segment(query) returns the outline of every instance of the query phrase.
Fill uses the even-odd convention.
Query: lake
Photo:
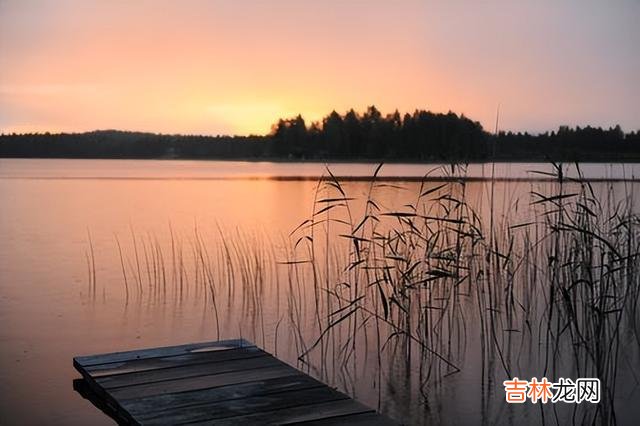
[[[369,315],[366,306],[331,330],[326,339],[314,346],[326,326],[342,316],[356,292],[349,277],[377,274],[375,267],[361,270],[351,262],[353,238],[345,238],[340,220],[348,214],[339,204],[350,203],[349,215],[356,219],[370,213],[371,178],[378,165],[337,163],[328,166],[346,195],[336,195],[337,185],[318,186],[318,178],[327,175],[325,164],[197,161],[0,159],[0,424],[110,424],[111,420],[72,390],[72,380],[78,376],[72,366],[72,356],[244,336],[286,361],[396,418],[408,422],[487,423],[540,423],[540,407],[533,405],[512,408],[505,404],[502,382],[517,372],[530,375],[575,370],[574,365],[557,357],[557,370],[547,369],[550,348],[560,349],[563,330],[539,321],[544,317],[544,302],[526,307],[526,318],[519,308],[483,328],[495,338],[489,339],[474,327],[484,321],[486,290],[476,290],[472,273],[453,296],[445,289],[428,288],[432,299],[461,298],[439,318],[436,332],[433,325],[396,323],[409,330],[432,330],[423,342],[431,342],[428,353],[393,337],[381,356],[379,350],[392,333],[379,330],[380,324],[399,313],[389,289],[370,286],[373,293],[386,291],[384,318]],[[516,226],[530,222],[541,205],[532,193],[553,194],[558,188],[550,164],[470,164],[462,175],[468,178],[457,192],[480,216],[502,230],[490,243],[513,247],[514,259],[523,259],[528,245]],[[388,164],[381,168],[374,191],[376,210],[388,213],[378,233],[390,236],[395,223],[407,228],[408,208],[420,193],[440,194],[452,173],[446,165]],[[615,361],[605,361],[603,374],[616,379],[611,398],[619,424],[629,424],[640,415],[638,380],[638,337],[631,325],[617,335]],[[640,164],[587,164],[565,168],[563,179],[581,176],[591,183],[593,195],[609,208],[624,199],[635,214]],[[507,293],[519,300],[536,299],[545,292],[534,286],[545,281],[563,282],[549,271],[565,271],[542,256],[534,262],[540,269],[539,275],[518,267],[518,262],[496,260],[495,274],[505,272],[504,286],[487,290],[490,304]],[[637,295],[629,290],[633,301],[623,307],[632,317],[623,319],[638,328]],[[331,221],[295,230],[315,213]],[[404,306],[423,313],[445,311],[444,306]],[[579,183],[569,181],[561,199],[571,199]],[[522,316],[525,327],[512,327],[506,323]],[[627,255],[626,268],[635,268],[638,260]],[[574,408],[557,406],[561,419]],[[553,407],[547,408],[546,420],[554,419]],[[590,365],[577,354],[577,365]],[[305,262],[313,255],[313,272]],[[416,351],[421,352],[424,362],[416,362]],[[342,303],[328,300],[344,294]],[[376,301],[369,309],[382,312]],[[526,281],[526,289],[511,290]],[[335,202],[333,210],[319,212]],[[297,358],[306,351],[305,363]]]

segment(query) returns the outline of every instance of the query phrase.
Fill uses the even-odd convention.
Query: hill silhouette
[[[364,113],[358,113],[352,109],[342,115],[333,111],[321,121],[307,125],[302,116],[279,120],[267,136],[222,136],[174,135],[108,130],[79,133],[56,133],[0,134],[0,158],[140,158],[283,160],[405,161],[414,162],[538,161],[640,161],[640,131],[625,133],[618,126],[607,129],[592,127],[561,127],[556,131],[539,134],[501,132],[496,135],[486,132],[478,122],[452,112],[444,114],[420,110],[402,115],[397,111],[383,116],[375,106],[370,106]]]

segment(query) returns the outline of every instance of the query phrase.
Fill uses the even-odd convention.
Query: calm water
[[[287,250],[288,234],[311,214],[316,184],[314,178],[324,174],[323,164],[110,160],[0,160],[0,383],[0,424],[110,424],[104,415],[72,390],[72,381],[77,375],[72,367],[72,356],[128,349],[245,336],[295,365],[297,352],[291,330],[275,329],[287,314],[286,301],[291,289],[286,286],[287,265],[276,262],[290,260]],[[311,373],[330,381],[372,406],[379,406],[393,416],[414,419],[442,418],[424,412],[435,411],[459,424],[474,423],[481,411],[473,385],[475,363],[472,356],[464,367],[469,373],[452,377],[433,406],[426,410],[415,394],[410,372],[390,364],[388,376],[374,380],[365,361],[351,378],[312,369]],[[212,258],[220,255],[223,239],[235,241],[237,254],[250,246],[264,247],[266,263],[257,269],[266,284],[250,296],[239,287],[219,292],[217,317],[198,286],[205,271],[195,271],[191,265],[200,238]],[[549,183],[514,181],[496,184],[498,214],[527,217],[530,190]],[[147,267],[135,281],[134,244],[136,240],[145,265],[176,264],[176,252],[181,253],[185,265],[184,290],[177,288],[180,278],[167,271],[165,278],[152,277]],[[581,171],[589,178],[633,179],[640,174],[640,164],[584,166]],[[392,186],[376,194],[382,204],[390,208],[407,204],[418,188],[417,182],[406,182],[403,191]],[[550,165],[497,164],[497,177],[513,178],[542,177],[530,171],[552,171]],[[393,164],[384,167],[380,176],[417,178],[433,170],[435,166]],[[330,167],[337,176],[371,176],[376,165],[337,164]],[[301,332],[312,342],[317,331],[310,308],[301,306]],[[487,206],[488,184],[478,182],[470,184],[468,196],[481,206]],[[355,181],[344,184],[351,196],[363,196],[368,192],[368,182]],[[471,165],[467,175],[474,177],[491,176],[491,166]],[[116,239],[121,243],[130,294],[126,295]],[[640,399],[636,385],[628,385],[619,397],[631,401]],[[636,195],[636,182],[618,181],[614,187]],[[91,282],[90,249],[90,238],[95,258],[95,283]],[[309,289],[296,288],[303,306],[310,300]],[[621,413],[623,423],[637,414],[637,409]],[[237,275],[233,284],[237,286],[253,277]],[[441,175],[447,172],[435,171],[431,175]],[[163,281],[164,287],[151,285]]]

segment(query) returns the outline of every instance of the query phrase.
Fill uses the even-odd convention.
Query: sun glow
[[[211,104],[206,109],[207,114],[211,117],[213,121],[226,123],[232,134],[264,134],[269,132],[272,124],[276,122],[279,117],[286,117],[295,114],[295,111],[287,109],[276,103],[260,102],[252,103],[249,102],[245,103],[231,103]]]
[[[558,6],[552,15],[534,2],[524,4],[498,1],[482,7],[468,2],[433,3],[409,0],[401,5],[375,0],[364,2],[229,1],[203,2],[196,0],[166,3],[147,0],[132,2],[87,2],[76,0],[44,0],[40,2],[0,1],[0,132],[23,131],[80,131],[110,128],[168,133],[238,134],[267,133],[277,119],[302,114],[309,124],[332,111],[363,110],[373,103],[383,112],[412,112],[415,108],[463,113],[492,129],[498,102],[502,105],[501,128],[545,131],[563,124],[621,125],[634,130],[640,123],[636,101],[640,96],[636,70],[640,69],[640,56],[636,55],[637,32],[633,17],[640,13],[640,5],[629,5],[627,10],[580,4],[585,16],[599,16],[598,22],[575,19],[575,6]]]

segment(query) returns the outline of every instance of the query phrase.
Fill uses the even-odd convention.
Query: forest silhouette
[[[375,106],[369,106],[365,112],[358,113],[352,109],[342,115],[334,111],[318,122],[307,124],[301,115],[291,118],[278,120],[268,135],[230,136],[173,135],[110,130],[79,133],[58,133],[0,134],[0,158],[155,158],[320,161],[329,160],[358,161],[453,162],[508,161],[640,161],[640,131],[626,133],[618,126],[607,129],[588,126],[583,128],[562,126],[558,130],[539,134],[505,132],[489,133],[478,122],[452,112],[444,114],[420,110],[402,115],[397,111],[383,116]]]

